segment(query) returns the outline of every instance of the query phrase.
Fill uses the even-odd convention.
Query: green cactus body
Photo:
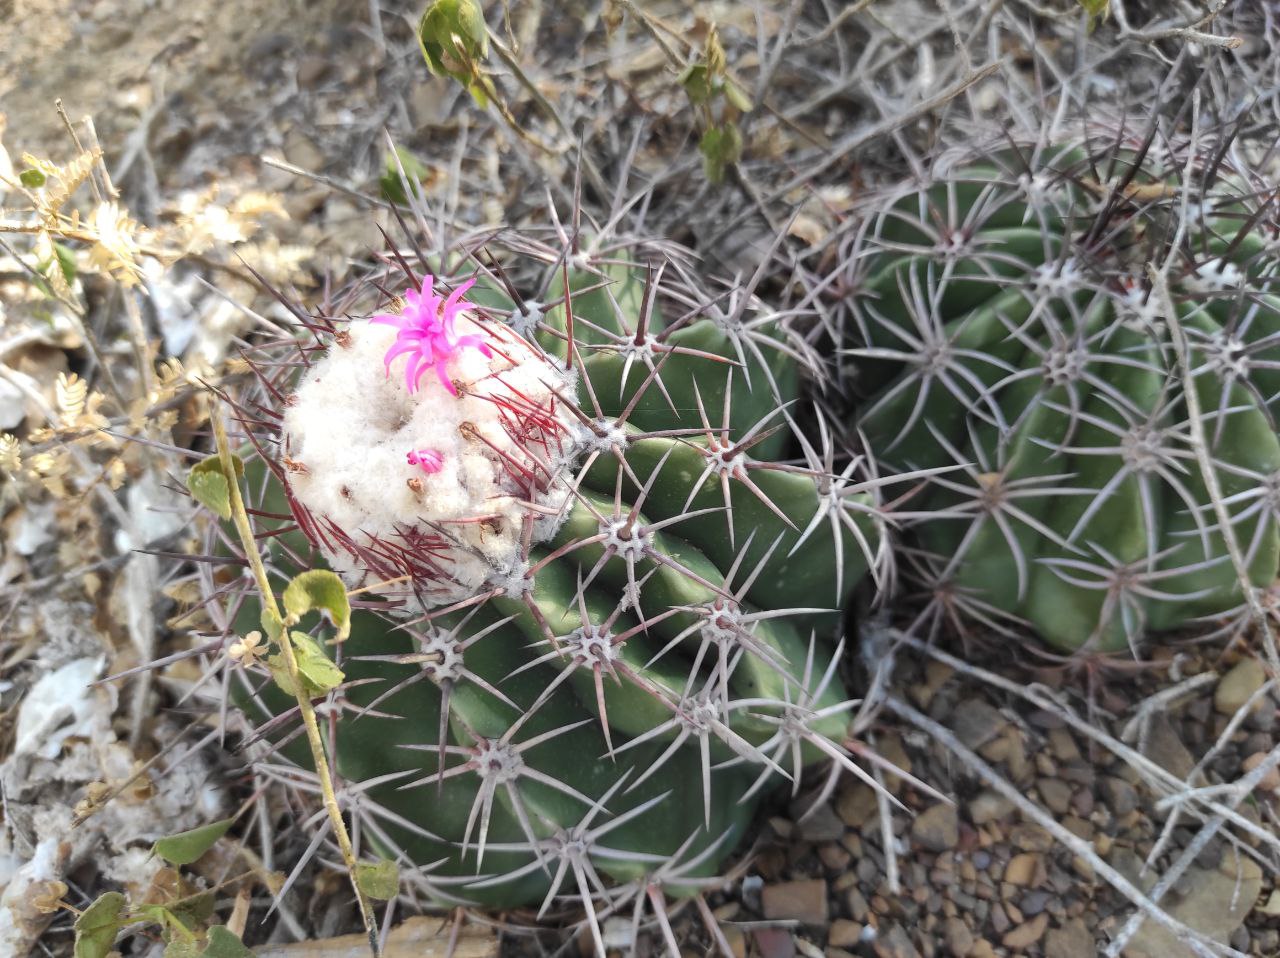
[[[345,389],[351,373],[313,355],[300,383],[284,363],[267,393],[298,390],[268,431],[285,454],[249,468],[260,514],[293,517],[265,536],[272,566],[283,577],[325,556],[366,594],[348,639],[334,651],[346,680],[332,695],[335,765],[364,842],[410,869],[440,898],[503,907],[550,902],[555,895],[594,896],[600,882],[655,881],[678,894],[694,890],[737,845],[766,783],[797,780],[805,763],[842,752],[850,702],[836,672],[835,617],[873,556],[878,539],[871,487],[836,488],[825,469],[780,461],[796,452],[785,406],[799,397],[795,352],[776,319],[753,323],[706,313],[664,323],[657,305],[696,301],[699,294],[617,254],[608,261],[583,260],[540,281],[546,290],[569,287],[569,303],[521,301],[505,287],[506,274],[522,275],[519,262],[471,289],[471,331],[493,352],[450,361],[455,400],[428,376],[437,408],[482,400],[499,410],[508,443],[470,413],[421,474],[406,466],[400,479],[428,498],[456,458],[461,479],[475,475],[460,464],[481,443],[517,502],[476,517],[427,522],[409,513],[390,531],[369,536],[321,512],[327,472],[301,422],[342,427],[337,415],[300,413],[323,380]],[[272,729],[295,719],[287,695],[244,670],[246,711]],[[493,564],[484,580],[462,595],[441,558],[451,549]],[[326,336],[317,356],[365,349],[358,322]],[[518,549],[503,566],[476,523],[500,539],[519,523]],[[297,739],[282,751],[304,773],[310,761]],[[255,626],[257,604],[241,604],[235,632]],[[518,363],[542,364],[519,385]],[[444,601],[426,601],[441,582],[449,590]],[[362,496],[353,478],[341,497]],[[368,438],[371,470],[380,448]],[[386,376],[379,358],[369,381]]]
[[[982,611],[1021,619],[1058,649],[1111,652],[1135,647],[1144,634],[1239,610],[1245,599],[1196,455],[1184,382],[1165,311],[1173,308],[1184,333],[1209,454],[1253,586],[1270,586],[1277,571],[1280,456],[1275,417],[1280,410],[1280,302],[1267,291],[1276,271],[1274,222],[1242,179],[1197,162],[1190,189],[1183,190],[1184,154],[1161,160],[1138,145],[1093,157],[1080,148],[1005,153],[980,166],[962,167],[929,187],[903,190],[864,230],[854,245],[860,280],[847,312],[848,353],[855,358],[855,385],[865,396],[857,425],[881,462],[900,469],[938,469],[924,494],[911,500],[903,518],[931,560],[930,583]],[[1153,286],[1145,265],[1168,262],[1168,304]]]

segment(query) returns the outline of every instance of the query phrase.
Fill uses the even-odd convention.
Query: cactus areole
[[[355,295],[372,319],[312,320],[307,339],[281,346],[261,368],[264,457],[247,469],[259,514],[292,517],[264,540],[279,574],[326,563],[344,578],[358,607],[349,639],[332,650],[345,680],[328,698],[337,772],[359,837],[442,900],[510,907],[573,897],[604,910],[599,893],[695,892],[736,846],[766,786],[798,778],[804,765],[823,757],[853,766],[843,744],[850,703],[837,672],[836,614],[877,551],[877,527],[870,496],[816,439],[792,433],[805,345],[754,300],[730,314],[693,281],[688,256],[661,246],[614,244],[607,258],[523,240],[517,248],[495,251],[505,266],[470,283],[411,273],[398,253]],[[272,726],[297,719],[286,698],[251,666],[237,671],[249,717]],[[310,762],[295,738],[276,753],[305,778]],[[257,612],[251,600],[241,604],[235,631],[247,633]],[[668,324],[663,307],[685,313]]]
[[[1133,650],[1149,631],[1195,628],[1245,613],[1244,578],[1252,588],[1270,587],[1276,577],[1280,499],[1280,300],[1272,291],[1280,264],[1271,191],[1228,165],[1225,144],[1201,143],[1193,157],[1183,141],[1098,139],[1086,145],[1013,149],[895,193],[851,244],[857,291],[846,306],[847,346],[864,399],[858,424],[880,460],[896,468],[948,468],[905,506],[903,518],[925,554],[930,585],[987,622],[1021,619],[1059,650]]]

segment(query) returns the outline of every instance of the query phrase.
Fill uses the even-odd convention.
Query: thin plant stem
[[[286,623],[282,626],[279,644],[305,729],[325,807],[354,891],[371,952],[376,957],[380,953],[378,928],[370,901],[356,879],[357,861],[349,834],[337,799],[316,713],[306,692]],[[211,417],[222,471],[228,482],[232,519],[260,593],[264,606],[277,622],[281,620],[279,608],[257,545],[236,476],[226,429],[221,417],[215,414]]]

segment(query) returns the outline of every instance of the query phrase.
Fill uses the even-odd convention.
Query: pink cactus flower
[[[434,474],[439,472],[443,466],[444,455],[441,451],[429,448],[423,448],[407,452],[406,459],[408,464],[417,466],[424,472],[428,474]]]
[[[389,375],[392,361],[403,354],[409,356],[405,369],[406,386],[411,394],[419,388],[421,377],[433,367],[441,384],[454,397],[458,393],[446,371],[447,362],[463,349],[475,348],[487,357],[492,355],[490,348],[479,335],[458,335],[456,327],[458,315],[474,306],[461,299],[474,283],[472,279],[455,289],[443,300],[433,290],[434,277],[426,274],[421,291],[410,289],[404,293],[405,306],[398,314],[381,314],[371,317],[372,322],[395,326],[398,330],[395,342],[387,352],[384,361]]]

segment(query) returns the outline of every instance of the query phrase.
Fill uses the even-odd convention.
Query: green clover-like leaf
[[[741,133],[736,124],[731,122],[726,122],[721,125],[709,128],[704,134],[699,144],[699,149],[704,159],[704,171],[710,183],[717,185],[723,182],[727,168],[741,157],[743,145]]]
[[[202,954],[203,958],[254,958],[254,953],[242,943],[239,937],[224,926],[218,925],[210,928],[208,934],[208,943]]]
[[[349,636],[351,624],[350,606],[345,587],[342,581],[334,572],[327,570],[309,570],[295,577],[284,590],[283,597],[284,608],[293,621],[297,621],[313,610],[318,610],[327,617],[337,630],[336,640],[343,641]]]
[[[230,520],[231,513],[230,485],[222,467],[221,458],[215,454],[203,460],[192,468],[187,477],[187,486],[193,497],[200,503],[213,511],[224,520]],[[237,480],[243,476],[244,466],[240,457],[232,455],[232,461]]]
[[[387,860],[379,860],[375,862],[358,862],[355,867],[354,876],[357,885],[369,898],[377,900],[390,900],[398,894],[399,886],[399,872],[397,863]]]
[[[110,953],[118,932],[128,921],[126,916],[127,902],[124,895],[118,892],[107,892],[102,895],[80,914],[74,925],[75,934],[74,958],[105,958]]]
[[[345,676],[327,655],[320,643],[305,633],[294,631],[290,635],[303,690],[308,698],[314,698],[327,693],[341,684]],[[283,652],[267,658],[267,664],[277,685],[288,694],[297,696]]]

